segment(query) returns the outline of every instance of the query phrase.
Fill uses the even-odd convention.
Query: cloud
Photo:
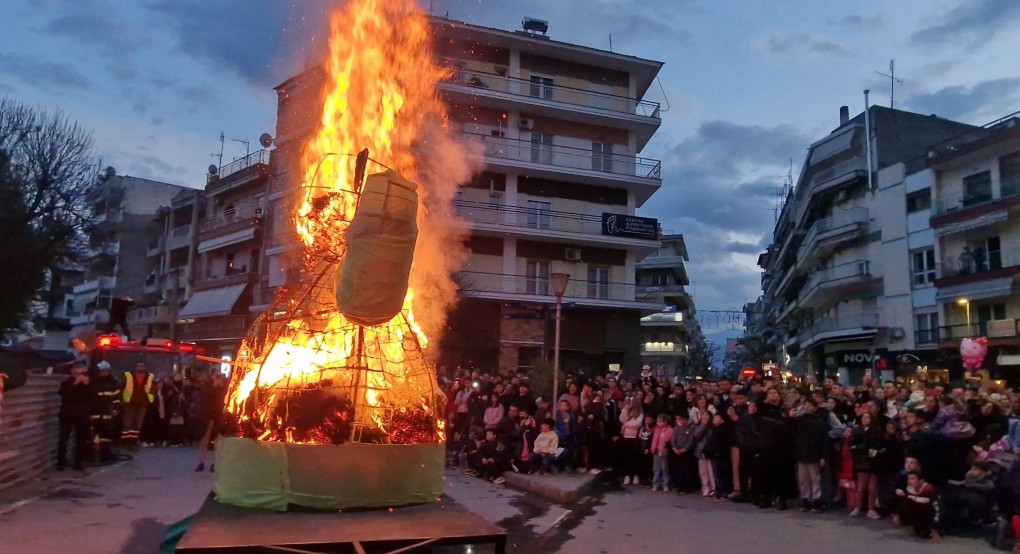
[[[98,45],[104,54],[119,57],[128,56],[142,47],[148,42],[145,34],[135,26],[126,25],[114,17],[108,9],[95,9],[86,11],[80,11],[61,16],[51,20],[36,31],[48,37],[52,35],[66,37],[76,44],[84,43]]]
[[[1015,0],[963,0],[957,6],[934,18],[928,26],[921,27],[910,36],[910,43],[916,46],[930,46],[943,47],[951,45],[961,47],[978,47],[992,40],[999,31],[1005,30],[1011,32],[1015,30],[1017,21],[1020,20],[1020,3]]]
[[[830,21],[831,24],[838,26],[854,27],[863,30],[880,30],[885,28],[885,21],[881,14],[877,14],[869,17],[860,15],[848,15],[838,19]]]
[[[804,154],[804,148],[813,138],[789,125],[763,126],[718,120],[703,122],[691,136],[662,150],[664,184],[641,211],[642,215],[659,218],[664,229],[684,234],[691,257],[689,273],[697,283],[698,306],[705,309],[737,307],[760,294],[760,274],[755,262],[773,228],[777,188],[781,186],[791,158],[799,160]]]
[[[932,92],[911,95],[906,102],[911,109],[921,113],[932,113],[952,119],[980,123],[984,120],[991,120],[1013,111],[1020,102],[1020,77],[996,79],[980,82],[969,87],[960,85],[948,86]]]
[[[852,56],[851,52],[844,47],[836,43],[805,33],[794,35],[783,35],[776,33],[771,33],[767,39],[768,47],[771,54],[777,57],[784,57],[803,53],[807,58],[826,57],[845,57]]]
[[[33,59],[14,53],[9,52],[0,54],[0,73],[4,73],[14,76],[26,84],[38,87],[54,87],[83,90],[92,88],[92,82],[87,78],[72,65],[67,63]]]

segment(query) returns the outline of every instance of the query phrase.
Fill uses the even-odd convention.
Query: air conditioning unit
[[[565,248],[565,260],[572,261],[581,261],[582,257],[581,249],[577,248]]]
[[[534,128],[534,120],[530,118],[518,118],[518,128],[523,129],[530,130]]]
[[[901,327],[894,327],[889,329],[889,338],[893,340],[899,340],[904,339],[906,335],[905,330]]]

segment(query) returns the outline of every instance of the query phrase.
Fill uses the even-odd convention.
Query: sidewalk
[[[193,472],[198,457],[195,448],[155,448],[141,450],[135,460],[92,470],[86,476],[74,471],[48,472],[39,479],[0,494],[0,526],[3,530],[1,551],[5,554],[36,554],[46,552],[72,552],[76,554],[140,554],[157,552],[168,526],[194,513],[206,497],[211,487],[211,474]]]

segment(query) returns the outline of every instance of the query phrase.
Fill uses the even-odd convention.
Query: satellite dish
[[[211,176],[218,173],[218,167],[214,164],[210,164],[208,167],[208,172]]]
[[[273,144],[274,138],[268,133],[262,133],[259,138],[259,142],[263,148],[269,148]]]

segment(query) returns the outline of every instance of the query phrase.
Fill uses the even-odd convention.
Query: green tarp
[[[217,440],[216,467],[213,490],[218,501],[245,507],[285,511],[290,504],[319,509],[374,508],[429,502],[442,494],[445,451],[444,444],[392,445],[351,443],[340,445],[304,445],[224,437]]]

